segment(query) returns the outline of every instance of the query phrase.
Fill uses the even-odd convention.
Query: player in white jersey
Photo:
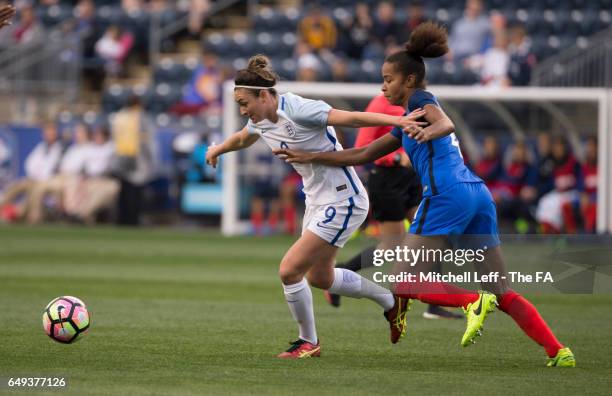
[[[351,271],[334,267],[337,251],[367,217],[369,202],[364,188],[352,167],[333,167],[310,164],[296,164],[295,169],[302,176],[306,198],[306,209],[301,236],[286,253],[280,264],[279,274],[289,308],[299,327],[299,339],[286,351],[277,356],[283,358],[299,358],[320,356],[320,344],[316,333],[310,285],[344,296],[371,299],[382,307],[391,329],[391,341],[395,344],[405,332],[406,300],[394,296],[391,292]],[[218,146],[209,147],[206,157],[208,163],[215,167],[219,156],[224,153],[247,148],[261,137],[271,149],[286,148],[310,151],[339,151],[343,148],[337,141],[333,126],[361,127],[366,126],[394,125],[403,128],[422,123],[414,121],[423,115],[423,111],[417,110],[407,116],[397,117],[383,114],[343,111],[331,108],[326,102],[306,99],[290,93],[279,95],[274,88],[278,78],[269,67],[269,60],[264,56],[258,55],[250,59],[248,67],[236,74],[234,95],[242,115],[250,117],[247,125]]]

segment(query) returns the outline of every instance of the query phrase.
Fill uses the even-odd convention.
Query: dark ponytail
[[[249,59],[247,68],[238,71],[235,78],[235,85],[241,85],[263,87],[270,87],[268,90],[274,95],[276,95],[276,91],[273,87],[277,82],[279,78],[277,74],[271,69],[269,59],[263,55],[255,55]],[[257,97],[263,88],[261,89],[250,89]]]
[[[416,27],[411,34],[408,41],[405,45],[405,49],[388,56],[384,61],[395,64],[395,66],[405,77],[413,73],[416,78],[416,87],[423,87],[425,78],[425,66],[422,58],[433,58],[440,57],[448,52],[448,34],[446,29],[442,26],[436,23],[430,22],[425,22]]]

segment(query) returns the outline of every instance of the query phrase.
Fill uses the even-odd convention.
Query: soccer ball
[[[81,339],[88,329],[90,325],[90,321],[89,314],[85,305],[80,299],[70,296],[61,296],[51,301],[46,307],[43,313],[43,327],[46,334],[54,340],[61,343],[71,343]]]

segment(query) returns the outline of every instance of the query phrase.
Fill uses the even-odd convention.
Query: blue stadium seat
[[[280,56],[287,53],[287,49],[283,44],[282,40],[278,33],[274,32],[261,32],[256,35],[255,42],[254,53],[263,53],[273,57],[274,56]]]
[[[362,75],[362,79],[360,81],[368,82],[373,83],[381,83],[381,73],[382,61],[363,60],[360,65]]]
[[[452,76],[451,83],[458,85],[472,85],[478,83],[480,80],[479,76],[469,69],[463,66],[464,65],[459,65]]]
[[[39,19],[45,26],[50,27],[54,26],[67,20],[72,17],[72,7],[65,5],[53,5],[48,7],[42,8],[38,8],[36,12],[38,15]]]
[[[598,18],[595,24],[595,32],[606,29],[610,27],[612,22],[612,17],[611,13],[612,9],[605,9],[598,12]]]
[[[100,29],[104,30],[110,25],[114,24],[118,25],[120,21],[122,13],[120,8],[107,6],[103,6],[96,9],[96,22],[99,26]]]
[[[233,46],[230,38],[220,33],[216,32],[206,37],[204,41],[203,45],[211,51],[222,57],[228,56],[232,56],[232,48]]]
[[[426,70],[427,82],[431,84],[440,84],[442,77],[442,72],[443,62],[439,61],[432,60],[428,60],[426,63]]]
[[[598,16],[596,11],[592,10],[586,10],[583,14],[583,19],[579,26],[579,35],[585,36],[589,36],[596,32],[597,30]]]
[[[121,109],[126,103],[128,98],[131,93],[129,89],[127,89],[120,85],[116,84],[111,86],[104,92],[102,100],[102,108],[105,113],[110,113],[115,112]]]
[[[197,60],[194,59],[195,63],[195,67],[188,62],[184,63],[178,63],[169,58],[165,58],[154,68],[153,79],[155,84],[166,83],[180,85],[186,84],[190,79],[197,64]]]
[[[272,67],[276,72],[279,76],[281,80],[288,81],[296,81],[297,65],[295,60],[291,57],[275,57],[270,59]]]
[[[245,32],[237,32],[232,35],[231,39],[231,43],[233,48],[234,53],[239,56],[248,56],[252,55],[255,44],[255,39],[253,35]]]
[[[254,24],[255,30],[258,32],[263,32],[296,31],[301,17],[300,12],[294,8],[290,8],[284,11],[271,9],[273,8],[263,7],[255,17]]]
[[[612,8],[612,0],[599,0],[598,3],[599,9],[602,10],[611,10]],[[598,0],[594,0],[594,3],[598,2],[596,1]]]
[[[144,99],[146,109],[151,112],[156,113],[168,111],[171,106],[179,102],[182,98],[182,85],[173,85],[165,83],[155,85],[152,90],[148,90]]]
[[[562,10],[570,10],[572,7],[571,0],[540,0],[535,3],[539,4],[543,4],[543,9]]]

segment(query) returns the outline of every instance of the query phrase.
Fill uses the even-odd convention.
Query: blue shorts
[[[481,248],[485,246],[489,248],[500,245],[497,227],[497,221],[496,206],[490,193],[484,183],[459,183],[436,195],[423,198],[418,208],[410,228],[410,233],[428,236],[448,236],[453,246],[461,245],[462,248]]]

